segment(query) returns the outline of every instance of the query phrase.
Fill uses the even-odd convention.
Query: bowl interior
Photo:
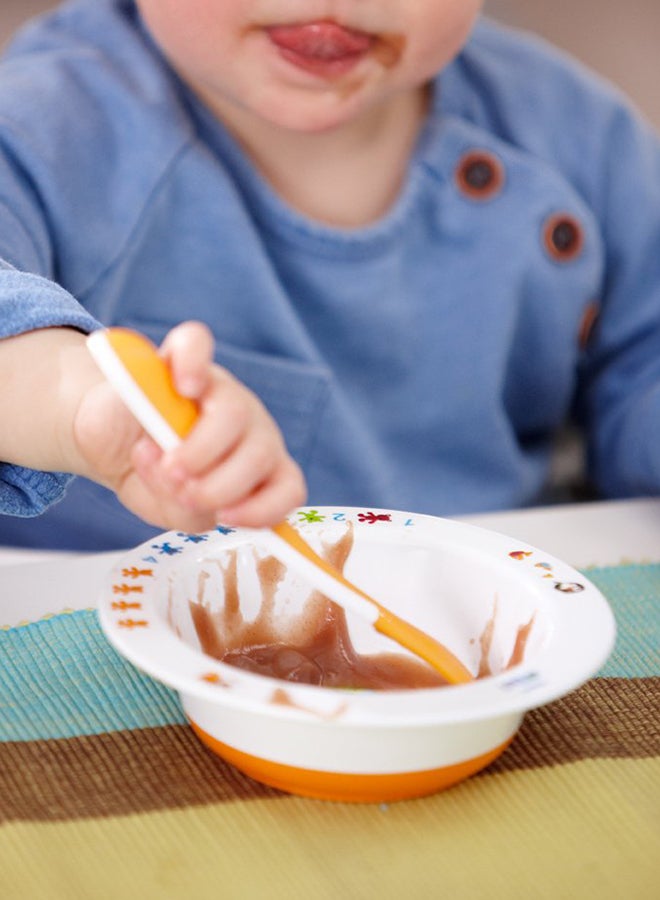
[[[302,528],[303,535],[316,550],[344,571],[345,576],[387,607],[448,646],[476,676],[497,675],[535,656],[553,633],[547,598],[539,583],[511,565],[511,559],[480,545],[478,540],[468,543],[435,533],[433,528],[414,528],[392,525],[387,528],[358,527],[355,523],[333,521]],[[190,647],[217,659],[250,643],[281,643],[295,648],[308,644],[327,619],[328,602],[292,569],[277,562],[251,536],[239,532],[210,547],[203,546],[171,570],[166,588],[155,597],[157,613],[165,625]],[[359,656],[396,652],[411,657],[403,648],[376,632],[371,625],[347,612],[345,622],[352,645]]]
[[[411,683],[389,685],[393,690],[341,690],[338,683],[320,688],[297,678],[287,682],[220,662],[225,653],[265,639],[295,647],[310,638],[327,616],[329,604],[292,570],[287,571],[270,557],[255,532],[219,528],[199,536],[172,531],[131,550],[109,573],[99,601],[100,623],[116,649],[139,668],[190,698],[195,697],[220,709],[249,710],[287,721],[319,716],[325,720],[399,727],[425,723],[477,721],[523,711],[554,699],[577,687],[600,668],[613,646],[616,625],[606,600],[583,574],[544,552],[503,535],[458,522],[402,512],[336,508],[296,512],[294,523],[308,542],[338,566],[348,578],[394,612],[446,645],[478,678],[470,684],[426,690],[405,690]],[[406,660],[406,652],[351,615],[346,615],[346,631],[357,655],[370,660],[384,654]]]

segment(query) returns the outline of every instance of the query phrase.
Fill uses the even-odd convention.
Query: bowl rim
[[[596,673],[612,651],[616,634],[615,620],[607,600],[582,572],[529,544],[492,530],[456,520],[397,510],[338,506],[299,507],[288,519],[304,532],[325,523],[351,521],[358,530],[369,528],[372,539],[377,528],[396,526],[431,535],[434,541],[470,549],[503,566],[533,589],[552,622],[550,633],[537,655],[504,672],[464,685],[390,691],[353,691],[288,682],[235,668],[203,653],[177,636],[158,612],[154,598],[176,565],[193,555],[195,560],[211,555],[208,550],[226,550],[238,544],[257,543],[252,529],[218,527],[198,535],[169,530],[123,554],[105,576],[97,601],[102,630],[115,649],[138,669],[180,693],[220,705],[236,705],[271,716],[331,722],[337,725],[376,724],[405,727],[489,719],[533,709],[574,690]],[[288,703],[272,701],[276,691],[286,692]]]

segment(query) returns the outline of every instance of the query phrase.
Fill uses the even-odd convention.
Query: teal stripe
[[[95,611],[84,610],[62,615],[0,632],[0,741],[23,741],[64,738],[108,732],[180,724],[185,720],[176,694],[138,671],[115,652],[102,634]],[[618,635],[615,650],[600,674],[609,677],[647,677],[660,674],[660,564],[593,569],[585,572],[610,601],[617,619]]]
[[[117,654],[104,637],[95,611],[85,610],[59,616],[0,632],[0,741],[14,741],[73,737],[121,730],[163,726],[185,722],[176,694],[141,673]]]
[[[660,564],[646,565],[628,565],[584,570],[584,574],[598,587],[610,603],[617,622],[617,638],[614,650],[599,674],[605,677],[650,677],[660,675]]]

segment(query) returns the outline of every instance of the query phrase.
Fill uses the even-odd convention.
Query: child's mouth
[[[319,21],[310,23],[276,26],[266,29],[269,38],[285,59],[300,68],[325,78],[338,77],[353,68],[371,49],[375,40],[370,34],[349,29],[330,21]]]

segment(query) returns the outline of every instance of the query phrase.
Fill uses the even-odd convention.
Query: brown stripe
[[[113,816],[163,809],[280,796],[279,792],[261,785],[244,776],[205,749],[187,726],[172,726],[53,741],[15,742],[0,744],[0,820],[52,820]],[[660,755],[660,678],[644,679],[596,679],[562,700],[527,714],[519,734],[507,752],[488,769],[489,773],[548,766],[590,758],[650,757]]]
[[[489,767],[489,772],[526,768],[534,768],[588,759],[641,758],[660,756],[660,677],[637,679],[601,678],[592,680],[568,696],[528,713],[516,738],[505,753]]]
[[[279,793],[249,779],[203,747],[188,726],[178,725],[79,737],[70,739],[0,744],[0,820],[53,820],[86,817],[99,817],[261,797]]]

